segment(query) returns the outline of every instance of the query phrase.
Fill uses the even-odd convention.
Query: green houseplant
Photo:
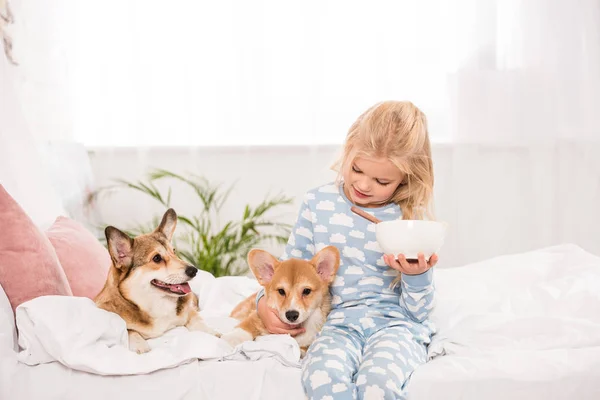
[[[151,197],[164,206],[165,210],[171,207],[172,185],[166,191],[157,187],[159,181],[168,181],[181,183],[191,188],[198,201],[197,212],[192,215],[178,214],[178,227],[173,240],[176,254],[199,268],[209,272],[216,276],[241,275],[248,271],[245,259],[248,252],[253,248],[270,241],[286,243],[290,233],[291,225],[284,223],[276,222],[276,218],[269,215],[274,210],[292,203],[293,199],[282,195],[268,197],[254,207],[246,205],[238,219],[219,223],[219,214],[234,186],[224,189],[219,185],[214,185],[204,178],[193,174],[184,176],[162,169],[157,169],[149,172],[144,180],[130,181],[119,179],[114,180],[115,184],[100,188],[91,194],[88,203],[93,203],[102,193],[110,193],[116,190],[135,190]],[[151,231],[159,224],[162,213],[154,216],[146,223],[122,230],[133,237]]]

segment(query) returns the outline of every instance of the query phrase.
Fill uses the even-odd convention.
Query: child
[[[410,102],[389,101],[375,105],[362,114],[350,128],[338,169],[339,175],[336,183],[324,185],[307,193],[282,259],[290,257],[309,259],[325,245],[334,245],[340,250],[341,264],[332,287],[332,310],[319,336],[310,347],[304,360],[302,378],[306,394],[311,399],[390,399],[405,398],[404,390],[408,379],[417,366],[426,362],[426,348],[433,330],[427,319],[432,307],[433,291],[431,267],[437,263],[437,255],[432,256],[427,262],[420,253],[418,263],[410,263],[402,256],[384,255],[376,242],[374,224],[353,213],[350,208],[357,205],[382,220],[423,218],[427,214],[433,188],[433,170],[425,115]],[[276,314],[269,309],[260,292],[257,297],[259,314],[269,332],[297,334],[303,331],[282,323]],[[399,286],[391,283],[402,272]]]

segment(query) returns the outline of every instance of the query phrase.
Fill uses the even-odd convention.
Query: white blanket
[[[148,341],[152,351],[140,355],[128,350],[128,337],[125,321],[116,314],[97,308],[90,299],[78,297],[52,296],[43,296],[21,304],[16,311],[16,319],[19,332],[19,345],[21,349],[17,357],[20,362],[30,365],[58,362],[73,369],[101,375],[123,375],[144,374],[198,360],[224,361],[229,360],[256,360],[264,358],[272,358],[285,366],[298,367],[300,352],[296,341],[287,335],[272,335],[253,342],[243,343],[233,349],[224,341],[214,336],[201,332],[190,332],[184,327],[178,327],[157,338]],[[208,315],[206,322],[218,331],[225,332],[234,327],[237,321],[225,316],[234,305],[256,289],[256,282],[246,278],[236,278],[216,279],[211,276],[204,276],[191,286],[196,290],[202,289],[198,294],[205,295],[202,299],[206,306],[218,299],[211,293],[220,293],[220,317]],[[223,286],[234,288],[229,294]]]
[[[231,352],[231,348],[223,341],[214,336],[201,332],[191,332],[182,327],[171,330],[161,337],[148,341],[152,351],[139,355],[128,349],[128,337],[125,321],[116,314],[97,308],[91,300],[79,297],[43,296],[22,304],[17,310],[16,317],[19,333],[19,345],[22,349],[18,356],[19,361],[31,365],[57,361],[74,369],[104,375],[123,375],[147,373],[160,369],[172,367],[196,359],[212,359],[221,357]]]
[[[438,330],[429,349],[430,359],[446,353],[460,355],[514,351],[525,351],[586,348],[600,346],[600,258],[590,254],[575,246],[564,245],[521,254],[500,257],[464,267],[447,270],[436,270],[436,305],[431,317]]]

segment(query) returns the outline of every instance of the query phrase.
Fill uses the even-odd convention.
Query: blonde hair
[[[423,112],[410,102],[404,101],[386,101],[374,105],[363,113],[351,126],[347,135],[342,155],[332,168],[338,172],[338,183],[340,183],[344,172],[349,171],[355,158],[361,156],[389,159],[406,176],[404,181],[398,187],[389,201],[398,204],[402,211],[403,219],[420,219],[426,217],[433,219],[432,201],[434,180],[430,144],[427,127],[426,117]]]

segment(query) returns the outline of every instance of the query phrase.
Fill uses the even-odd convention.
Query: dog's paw
[[[140,337],[138,338],[130,338],[129,345],[129,349],[132,351],[136,352],[137,354],[141,354],[149,352],[151,349],[147,341]]]
[[[252,335],[248,332],[240,328],[236,328],[232,331],[222,335],[221,338],[233,347],[235,347],[240,344],[247,341],[252,341],[253,339]]]

